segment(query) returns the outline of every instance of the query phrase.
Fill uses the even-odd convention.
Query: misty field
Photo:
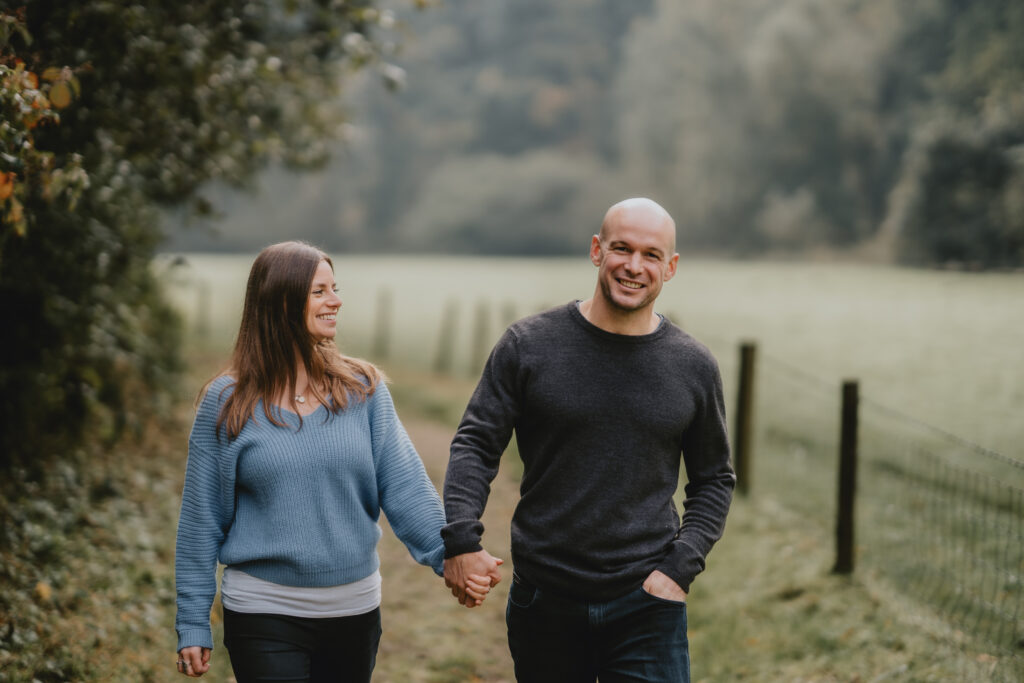
[[[765,359],[834,386],[837,396],[841,378],[860,379],[862,395],[1006,455],[1019,457],[1024,427],[1019,418],[1024,410],[1024,273],[980,274],[832,263],[737,262],[683,259],[676,277],[664,289],[657,308],[716,352],[727,389],[732,390],[739,341],[756,340]],[[344,305],[339,324],[339,344],[350,354],[371,355],[379,351],[381,311],[386,322],[386,360],[415,369],[430,369],[437,359],[444,326],[453,329],[454,371],[473,378],[485,351],[509,321],[548,306],[591,296],[595,272],[583,254],[577,259],[543,259],[335,256],[336,275]],[[228,349],[236,331],[251,255],[188,254],[181,265],[169,268],[170,256],[158,263],[169,294],[185,316],[190,336],[207,348]]]

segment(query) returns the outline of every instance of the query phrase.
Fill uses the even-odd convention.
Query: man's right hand
[[[486,594],[481,594],[473,589],[471,585],[467,586],[470,575],[489,578],[491,588],[501,581],[499,566],[503,564],[503,560],[494,557],[484,550],[471,553],[466,553],[444,560],[444,573],[445,583],[459,602],[469,608],[481,605]]]

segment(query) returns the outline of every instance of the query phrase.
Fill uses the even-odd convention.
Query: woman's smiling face
[[[337,314],[342,304],[341,300],[337,293],[337,288],[332,268],[327,261],[321,261],[318,266],[313,278],[306,307],[306,316],[307,328],[315,340],[319,342],[325,339],[332,339],[336,336],[337,320]]]

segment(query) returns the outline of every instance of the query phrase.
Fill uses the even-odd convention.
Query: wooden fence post
[[[851,574],[854,569],[854,558],[855,521],[854,514],[856,487],[858,432],[858,413],[859,395],[858,382],[854,380],[845,380],[842,386],[841,424],[838,485],[836,541],[836,563],[833,572],[841,574]]]
[[[503,330],[514,322],[516,321],[516,304],[512,301],[506,301],[503,305],[501,315],[502,316],[500,328]]]
[[[197,302],[196,337],[204,342],[209,341],[211,334],[211,304],[210,287],[209,282],[204,279],[199,279],[197,282],[198,293]]]
[[[743,495],[748,495],[750,486],[750,465],[753,428],[753,402],[756,353],[756,345],[753,341],[742,342],[740,349],[740,365],[735,428],[734,461],[738,492]]]
[[[372,350],[373,357],[378,360],[383,360],[387,358],[390,344],[391,294],[390,289],[384,287],[379,290],[378,295],[375,335]]]
[[[434,367],[435,372],[441,374],[448,374],[452,371],[454,356],[455,334],[458,315],[458,302],[454,299],[449,301],[445,308],[441,321],[439,333],[437,354]]]
[[[480,300],[476,306],[472,345],[471,365],[470,372],[472,377],[478,375],[485,365],[490,349],[490,326],[489,322],[490,314],[490,307],[486,301]]]

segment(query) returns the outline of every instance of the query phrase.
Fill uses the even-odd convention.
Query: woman
[[[209,615],[215,595],[217,560],[226,565],[221,585],[225,640],[238,683],[264,679],[370,681],[381,632],[380,610],[381,582],[376,545],[381,533],[377,522],[382,509],[395,533],[416,560],[442,575],[444,547],[439,533],[445,519],[440,499],[397,416],[381,373],[370,363],[341,355],[333,342],[340,306],[330,258],[303,242],[285,242],[265,248],[256,258],[249,275],[240,329],[228,370],[209,383],[201,395],[191,435],[176,549],[178,671],[194,678],[208,671],[213,642]],[[491,583],[475,576],[472,596],[481,602]]]

